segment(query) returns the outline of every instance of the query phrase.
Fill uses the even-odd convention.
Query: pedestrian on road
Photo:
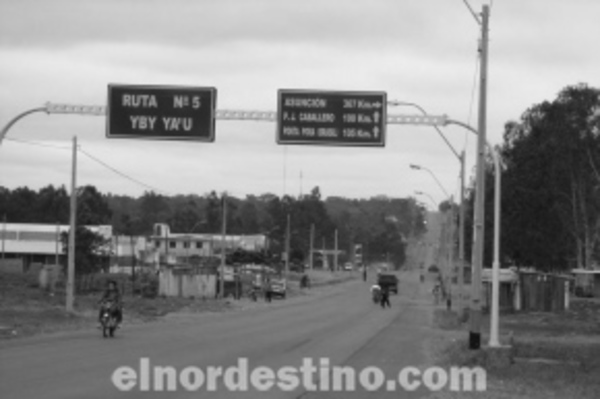
[[[381,290],[381,296],[380,303],[382,308],[385,308],[386,306],[391,308],[391,306],[389,298],[389,288],[384,286]]]
[[[266,280],[265,289],[265,298],[267,302],[271,302],[272,296],[272,287],[270,279],[268,279]]]
[[[362,270],[363,268],[363,281],[367,281],[367,270],[366,265],[363,265]]]

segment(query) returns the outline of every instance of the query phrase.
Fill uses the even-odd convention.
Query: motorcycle
[[[110,337],[114,337],[114,333],[118,325],[117,316],[117,308],[115,302],[102,302],[101,319],[101,323],[103,335],[104,338]]]
[[[379,304],[381,300],[381,291],[379,290],[373,290],[372,295],[373,302],[376,304]]]

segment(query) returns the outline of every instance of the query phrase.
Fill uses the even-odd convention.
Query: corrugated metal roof
[[[40,224],[26,223],[20,224],[12,223],[2,223],[0,226],[0,237],[5,253],[26,254],[55,254],[58,241],[58,250],[62,254],[62,244],[60,241],[60,233],[69,232],[69,225],[63,225]],[[85,226],[90,230],[108,239],[112,238],[112,226],[108,225],[101,225],[99,226]]]

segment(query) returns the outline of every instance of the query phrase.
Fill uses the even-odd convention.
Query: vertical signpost
[[[318,91],[280,89],[278,95],[277,142],[281,144],[302,144],[344,146],[382,147],[385,146],[387,96],[385,92]]]

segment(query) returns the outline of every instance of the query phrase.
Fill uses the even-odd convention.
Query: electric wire
[[[95,162],[114,173],[128,180],[153,191],[169,195],[171,194],[164,190],[152,186],[132,177],[127,174],[108,164],[104,161],[84,150],[79,145],[77,151]],[[62,146],[50,144],[28,140],[12,138],[5,138],[5,140],[28,145],[63,150],[72,150],[72,147],[68,146]]]
[[[141,186],[149,189],[153,191],[158,192],[165,194],[170,195],[170,193],[164,190],[162,190],[140,181],[115,168],[91,154],[81,148],[78,148],[78,151],[97,163],[116,174],[124,178]]]

